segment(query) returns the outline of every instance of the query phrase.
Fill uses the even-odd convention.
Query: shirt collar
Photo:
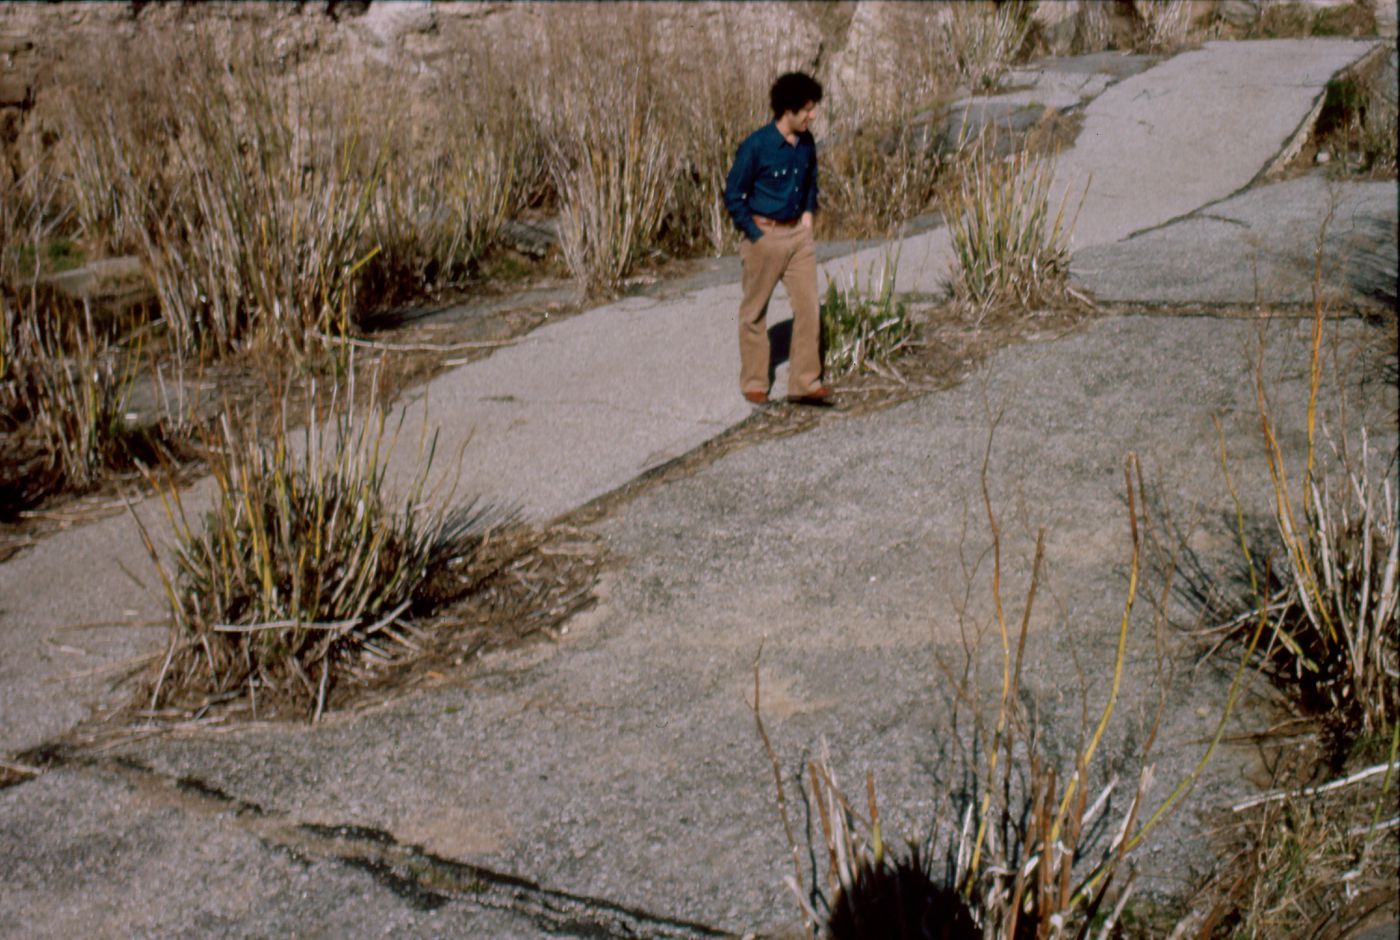
[[[796,148],[796,144],[789,144],[786,138],[776,126],[777,122],[775,120],[770,122],[767,126],[771,133],[771,136],[779,145]],[[800,133],[796,135],[797,140],[797,144],[801,144],[802,136]]]

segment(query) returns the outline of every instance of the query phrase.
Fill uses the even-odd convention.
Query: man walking
[[[831,405],[832,390],[823,384],[814,244],[812,225],[818,197],[816,151],[809,128],[822,96],[822,86],[808,74],[793,72],[778,77],[769,94],[775,121],[754,132],[741,144],[726,182],[725,206],[746,239],[741,249],[743,297],[739,312],[740,388],[746,400],[758,404],[768,400],[770,349],[766,326],[767,306],[777,282],[782,279],[792,308],[793,324],[789,359],[788,400],[802,404]]]

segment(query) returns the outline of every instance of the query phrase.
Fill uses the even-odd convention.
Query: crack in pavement
[[[715,419],[698,418],[692,415],[680,414],[665,410],[657,410],[649,408],[631,408],[612,401],[586,398],[556,399],[523,398],[516,396],[500,396],[491,396],[477,401],[499,404],[504,403],[526,406],[542,406],[551,407],[582,406],[597,407],[625,415],[636,415],[682,422],[691,425],[726,429],[733,426],[733,422]]]
[[[401,842],[385,830],[348,824],[336,825],[306,823],[230,794],[198,778],[165,774],[129,757],[96,758],[50,751],[44,770],[60,768],[86,774],[109,773],[120,777],[138,791],[190,815],[230,817],[268,849],[286,853],[302,862],[327,861],[364,871],[414,909],[431,911],[453,903],[482,910],[507,911],[527,918],[546,932],[611,940],[654,938],[661,940],[734,937],[733,933],[704,924],[650,912],[627,904],[551,888],[524,877],[434,855],[418,845]]]

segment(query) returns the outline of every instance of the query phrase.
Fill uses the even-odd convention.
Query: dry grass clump
[[[615,292],[646,251],[654,247],[673,190],[677,151],[654,98],[649,66],[652,49],[646,21],[628,22],[617,16],[612,29],[633,40],[602,47],[588,45],[580,32],[562,32],[569,24],[550,19],[560,30],[551,35],[551,68],[536,101],[544,134],[550,143],[550,172],[559,199],[561,252],[579,287],[592,296]]]
[[[821,169],[824,212],[831,216],[822,220],[824,230],[848,237],[886,237],[896,235],[906,222],[928,209],[935,201],[958,155],[941,152],[928,127],[915,125],[909,112],[902,115],[849,128],[849,134],[828,147]]]
[[[1117,797],[1121,782],[1101,768],[1101,748],[1115,711],[1124,676],[1129,626],[1138,588],[1141,557],[1141,477],[1134,457],[1125,467],[1132,546],[1127,593],[1105,703],[1067,761],[1057,757],[1036,717],[1025,681],[1026,642],[1043,563],[1044,532],[1040,533],[1019,631],[1009,625],[1001,598],[1001,537],[984,480],[984,498],[992,531],[994,624],[1000,643],[1000,696],[991,717],[975,704],[971,648],[961,676],[947,666],[949,683],[973,713],[974,731],[968,787],[943,798],[934,830],[925,841],[902,850],[888,848],[875,799],[873,778],[866,778],[865,816],[838,785],[826,753],[808,765],[808,805],[815,808],[823,843],[813,855],[825,858],[825,880],[814,869],[808,879],[789,819],[781,772],[760,717],[758,671],[755,667],[755,718],[776,778],[779,805],[792,854],[794,873],[787,881],[799,904],[808,936],[815,937],[822,926],[831,937],[944,936],[975,938],[1046,938],[1111,936],[1132,895],[1134,876],[1129,859],[1191,787],[1218,744],[1239,689],[1242,663],[1215,735],[1200,761],[1150,813],[1146,804],[1152,780],[1149,758],[1156,732],[1155,723],[1138,751],[1144,769],[1126,794]]]
[[[994,89],[1010,64],[1022,49],[1030,33],[1031,24],[1029,4],[1014,0],[1006,3],[968,2],[953,4],[944,27],[946,45],[953,55],[959,77],[974,93],[985,92]]]
[[[1214,619],[1215,650],[1249,636],[1245,659],[1272,681],[1308,733],[1297,763],[1281,762],[1275,777],[1290,785],[1234,806],[1237,853],[1214,878],[1196,915],[1200,936],[1312,936],[1358,922],[1379,908],[1393,911],[1400,809],[1393,784],[1400,750],[1400,634],[1396,614],[1400,575],[1400,542],[1397,538],[1396,453],[1377,454],[1364,427],[1357,442],[1345,433],[1332,440],[1320,426],[1319,400],[1324,370],[1320,259],[1327,226],[1319,232],[1305,427],[1281,428],[1264,382],[1262,360],[1254,368],[1256,398],[1273,512],[1262,534],[1249,528],[1222,434],[1220,460],[1236,507],[1235,520],[1247,589],[1241,597],[1208,596],[1206,614]],[[1301,467],[1286,461],[1281,439],[1292,435],[1307,442]],[[1341,421],[1346,421],[1345,390],[1341,391]]]
[[[16,295],[0,288],[0,451],[5,467],[0,473],[0,518],[22,511],[59,488],[81,492],[90,489],[110,470],[130,469],[133,456],[148,453],[155,431],[140,433],[127,422],[127,404],[141,351],[121,350],[94,326],[91,310],[86,304],[64,303],[38,290]]]
[[[899,259],[897,255],[884,257],[880,270],[865,285],[859,284],[859,269],[853,270],[845,284],[839,286],[836,277],[830,280],[820,308],[825,371],[835,377],[869,371],[898,378],[898,372],[889,360],[911,339],[913,328],[907,304],[894,294]]]
[[[151,707],[194,707],[245,698],[255,716],[287,710],[318,718],[337,683],[388,668],[419,650],[419,637],[410,619],[430,571],[469,564],[493,516],[475,507],[449,511],[432,508],[424,485],[433,457],[433,443],[427,441],[417,476],[401,501],[388,491],[385,466],[398,432],[386,437],[386,412],[375,403],[359,418],[352,413],[353,379],[346,400],[333,394],[327,424],[311,412],[298,442],[281,423],[267,442],[259,439],[256,427],[239,425],[224,415],[208,460],[215,487],[212,507],[197,524],[189,519],[175,485],[158,485],[176,540],[173,562],[168,566],[143,528],[143,538],[160,574],[172,617],[171,640],[151,694]]]
[[[59,203],[60,181],[45,166],[34,166],[14,180],[0,179],[0,290],[7,288],[18,291],[22,286],[29,285],[40,275],[60,268],[71,261],[75,247],[69,240],[58,238],[64,227],[65,213]]]
[[[367,132],[383,143],[383,172],[370,215],[370,238],[380,252],[367,264],[360,286],[360,307],[375,308],[408,301],[450,285],[466,283],[496,240],[503,224],[537,197],[545,169],[544,145],[523,89],[509,79],[513,61],[482,49],[467,49],[460,67],[446,74],[415,78],[376,68],[369,74],[384,93],[367,117]]]
[[[1026,309],[1063,292],[1069,261],[1069,240],[1076,217],[1065,218],[1069,197],[1068,189],[1052,214],[1051,189],[1053,166],[1024,149],[1002,160],[996,157],[991,135],[985,135],[972,147],[959,184],[944,205],[955,253],[951,281],[952,296],[979,320],[995,305],[1010,304]]]
[[[63,148],[78,234],[97,253],[135,253],[147,263],[177,350],[217,354],[262,342],[303,355],[317,350],[324,335],[345,335],[374,305],[402,302],[466,278],[536,180],[538,137],[512,115],[520,109],[514,86],[482,80],[461,91],[456,74],[431,83],[366,64],[335,72],[288,64],[254,36],[222,42],[198,31],[153,39],[160,52],[138,68],[98,56],[92,70],[71,77]],[[367,98],[352,89],[375,87],[381,94]]]
[[[1188,923],[1191,936],[1260,938],[1331,935],[1348,936],[1379,914],[1394,916],[1400,818],[1395,785],[1395,754],[1391,754],[1389,769],[1383,764],[1323,786],[1273,791],[1235,805],[1232,829],[1239,834],[1239,847],[1206,889]]]
[[[1156,53],[1174,51],[1183,43],[1190,28],[1191,5],[1185,0],[1148,0],[1134,4],[1134,9],[1139,18],[1141,33],[1140,45],[1145,52]]]
[[[824,232],[843,237],[890,237],[912,218],[928,210],[959,155],[938,138],[941,107],[954,94],[957,75],[953,52],[945,43],[943,20],[933,8],[887,6],[882,11],[883,32],[867,40],[881,50],[862,59],[864,68],[844,86],[834,88],[825,109],[827,130],[819,145],[822,212],[817,218]]]
[[[1393,736],[1400,727],[1400,638],[1396,615],[1400,586],[1400,540],[1397,536],[1396,456],[1375,454],[1363,428],[1359,448],[1352,448],[1345,436],[1333,443],[1330,454],[1319,454],[1317,409],[1322,376],[1323,310],[1315,301],[1312,337],[1306,457],[1297,477],[1292,475],[1279,442],[1279,434],[1259,366],[1255,370],[1256,395],[1272,490],[1274,541],[1263,543],[1249,538],[1242,509],[1236,509],[1241,553],[1249,578],[1249,593],[1216,630],[1227,640],[1262,623],[1269,639],[1257,662],[1303,714],[1322,719],[1333,749],[1328,764],[1339,770],[1357,739]],[[1230,481],[1229,457],[1221,440],[1222,465]]]
[[[347,94],[337,92],[331,76],[288,77],[265,46],[249,40],[223,48],[194,34],[160,41],[179,79],[161,84],[162,71],[108,68],[119,87],[94,98],[80,83],[74,93],[68,136],[78,214],[85,239],[140,254],[150,270],[164,316],[178,349],[223,353],[253,339],[302,353],[322,334],[344,331],[352,313],[356,270],[376,250],[368,245],[368,215],[382,171],[382,155],[368,138]]]

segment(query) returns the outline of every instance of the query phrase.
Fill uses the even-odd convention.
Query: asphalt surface
[[[1213,418],[1223,421],[1239,483],[1257,513],[1264,472],[1250,365],[1260,342],[1287,455],[1297,458],[1305,397],[1305,326],[1296,320],[1103,314],[1064,334],[1045,333],[998,352],[961,385],[870,416],[831,415],[810,432],[737,450],[691,476],[647,489],[592,527],[616,559],[595,607],[558,640],[492,656],[396,702],[314,727],[266,725],[138,740],[77,759],[0,793],[0,932],[16,936],[249,935],[702,936],[791,926],[786,845],[773,807],[771,774],[745,701],[761,647],[765,715],[789,782],[824,740],[849,789],[873,773],[890,833],[918,836],[935,823],[962,745],[947,675],[963,661],[964,637],[988,626],[991,607],[981,468],[991,438],[987,485],[1003,532],[1004,599],[1019,614],[1036,531],[1046,528],[1046,576],[1032,621],[1029,679],[1051,740],[1073,741],[1086,700],[1099,703],[1128,586],[1124,459],[1136,453],[1158,510],[1174,519],[1206,570],[1229,565],[1228,496],[1217,467]],[[615,303],[533,332],[520,343],[439,378],[412,395],[404,427],[438,429],[442,487],[483,495],[542,521],[583,504],[735,426],[752,412],[735,390],[737,283]],[[1079,221],[1077,248],[1133,251],[1205,205],[1228,201],[1289,149],[1333,73],[1369,50],[1369,44],[1338,40],[1209,45],[1128,77],[1113,75],[1085,108],[1084,134],[1058,165],[1062,181],[1092,180]],[[124,663],[162,647],[161,608],[130,516],[60,532],[0,566],[0,749],[11,756],[56,740],[93,710],[130,694],[110,681]],[[1175,700],[1155,747],[1159,795],[1198,755],[1225,680],[1208,670],[1159,673],[1152,604],[1136,604],[1125,691],[1104,752],[1106,770],[1131,775],[1160,688]],[[1261,784],[1249,753],[1237,749],[1215,763],[1143,863],[1151,890],[1178,891],[1205,855],[1199,811]],[[1352,419],[1374,416],[1376,453],[1394,445],[1395,388],[1359,366],[1344,372]],[[947,269],[946,235],[937,230],[907,239],[900,253],[900,289],[935,294]],[[1330,328],[1352,363],[1374,361],[1374,328],[1354,318]],[[1305,236],[1316,196],[1275,189],[1265,201]],[[826,277],[871,270],[879,249],[826,262]],[[1162,302],[1147,274],[1127,280],[1116,300]],[[412,444],[395,453],[400,482],[419,467]],[[134,509],[161,539],[161,510],[150,502]],[[1371,206],[1385,194],[1343,186],[1346,197]],[[971,696],[985,699],[996,669],[973,680]],[[195,513],[204,483],[186,497]]]

